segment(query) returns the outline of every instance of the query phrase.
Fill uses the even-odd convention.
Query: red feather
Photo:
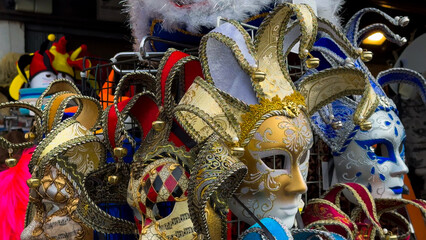
[[[32,148],[24,150],[20,159],[17,165],[4,171],[0,172],[0,239],[5,240],[19,240],[24,227],[26,210],[29,198],[29,188],[25,182],[32,176],[29,172],[28,164],[34,151],[35,147]]]

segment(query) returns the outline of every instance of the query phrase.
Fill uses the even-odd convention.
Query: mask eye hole
[[[152,210],[155,218],[157,220],[159,220],[168,216],[169,215],[170,215],[174,208],[175,202],[169,201],[167,202],[160,202],[155,204]]]
[[[280,154],[278,155],[273,155],[268,157],[262,158],[262,160],[269,168],[274,169],[287,169],[287,166],[289,161],[287,160],[285,155]]]
[[[389,156],[388,150],[386,145],[381,143],[377,143],[379,144],[376,144],[372,146],[371,147],[374,152],[376,156],[381,157],[383,157],[388,158]]]
[[[403,155],[405,150],[405,145],[404,147],[405,141],[403,141],[398,148],[399,153]]]
[[[309,159],[310,151],[311,150],[309,150],[305,152],[302,157],[301,157],[299,162],[301,162],[298,164],[301,164],[305,162]]]

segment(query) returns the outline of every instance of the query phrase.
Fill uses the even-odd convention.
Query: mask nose
[[[390,176],[393,177],[401,177],[409,172],[408,168],[406,165],[404,160],[398,155],[397,155],[396,159],[397,161],[395,165],[394,163],[391,169]]]
[[[307,190],[307,186],[302,174],[298,165],[294,166],[291,173],[292,173],[292,177],[289,184],[287,184],[287,185],[284,189],[287,193],[296,195],[305,193]]]

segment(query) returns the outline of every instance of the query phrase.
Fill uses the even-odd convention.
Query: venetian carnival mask
[[[179,98],[179,94],[173,94],[174,89],[181,93],[184,92],[188,81],[192,81],[197,71],[192,69],[190,77],[185,74],[185,70],[181,71],[175,67],[163,69],[167,64],[181,66],[199,66],[199,62],[193,57],[174,49],[169,49],[162,60],[158,70],[161,74],[156,77],[146,72],[127,74],[122,78],[117,86],[114,96],[114,105],[108,106],[102,120],[107,146],[117,158],[116,165],[120,166],[122,159],[128,152],[121,154],[123,139],[128,139],[130,143],[136,144],[135,132],[127,132],[123,124],[125,118],[130,115],[140,129],[140,145],[134,154],[128,182],[115,175],[120,183],[128,184],[126,196],[128,205],[132,208],[137,229],[140,239],[183,239],[192,240],[197,236],[189,212],[187,200],[190,162],[194,161],[193,156],[182,147],[175,147],[183,145],[179,137],[172,129],[172,112],[175,105],[175,98]],[[119,101],[120,97],[127,88],[129,84],[136,85],[143,91],[126,100]],[[178,78],[174,76],[185,76]],[[179,80],[183,82],[174,82]]]
[[[95,170],[101,165],[101,161],[105,156],[103,144],[93,133],[93,129],[96,125],[99,117],[100,105],[95,99],[81,96],[75,86],[66,79],[54,81],[46,90],[40,98],[56,93],[45,107],[44,129],[47,133],[45,137],[37,147],[32,157],[29,167],[32,173],[32,178],[27,181],[30,188],[30,200],[28,213],[34,212],[34,216],[27,215],[29,223],[22,233],[21,239],[49,239],[53,238],[80,239],[92,239],[92,232],[77,213],[84,195],[81,191],[82,180],[85,175]],[[72,117],[62,121],[63,110],[71,102],[77,104],[80,110]]]
[[[347,147],[347,150],[340,155],[334,157],[335,165],[335,177],[338,182],[356,182],[367,186],[374,198],[401,198],[404,184],[403,179],[404,175],[409,171],[405,164],[404,153],[405,131],[400,119],[394,111],[387,111],[379,110],[373,114],[369,120],[372,124],[372,129],[365,131],[359,131]]]
[[[83,224],[75,212],[76,205],[78,201],[78,195],[72,184],[64,174],[57,168],[50,166],[45,170],[44,175],[41,180],[41,186],[35,191],[30,191],[30,201],[37,207],[36,214],[31,222],[24,230],[21,236],[21,239],[42,239],[61,238],[65,237],[68,239],[91,239],[91,230]]]
[[[312,118],[313,128],[332,149],[334,157],[334,167],[332,179],[332,183],[340,182],[344,183],[351,182],[360,183],[367,187],[374,198],[401,198],[403,187],[403,177],[408,171],[404,157],[405,130],[398,116],[398,112],[392,100],[387,97],[382,87],[391,83],[406,83],[418,86],[424,100],[425,90],[425,81],[421,75],[409,69],[396,68],[381,72],[375,79],[363,62],[371,59],[371,52],[362,51],[360,48],[356,49],[365,37],[373,31],[382,30],[387,33],[387,38],[401,45],[407,41],[393,33],[384,24],[374,24],[358,30],[360,19],[366,13],[371,12],[380,14],[394,25],[406,26],[409,18],[403,17],[392,18],[377,9],[368,8],[360,11],[354,15],[345,27],[346,37],[342,35],[340,41],[331,40],[328,34],[322,33],[314,45],[312,53],[322,59],[318,70],[342,65],[347,67],[360,69],[368,74],[371,86],[380,97],[380,101],[373,115],[367,120],[370,124],[359,127],[354,126],[351,119],[354,114],[354,108],[361,102],[358,96],[338,100],[319,110]],[[353,54],[354,51],[359,53],[360,58]]]
[[[284,225],[290,227],[293,225],[295,216],[299,208],[299,203],[301,194],[307,191],[306,180],[309,162],[309,151],[313,141],[308,119],[304,113],[300,113],[296,118],[289,118],[285,116],[276,116],[266,119],[259,127],[256,131],[246,147],[245,155],[240,160],[247,166],[248,172],[239,189],[237,195],[246,206],[260,219],[270,216],[275,216],[284,221]],[[246,211],[232,211],[242,220],[251,224],[256,223]],[[238,209],[239,207],[236,202],[231,200],[230,205],[231,209]]]
[[[187,201],[187,192],[189,175],[188,170],[183,167],[180,162],[176,160],[177,154],[185,154],[183,150],[169,145],[159,149],[158,155],[160,156],[146,166],[140,176],[135,176],[131,178],[128,191],[128,200],[133,209],[137,211],[135,215],[138,221],[140,232],[140,239],[162,239],[163,236],[169,239],[176,237],[180,239],[193,239],[195,234],[189,213]]]
[[[238,158],[247,168],[247,174],[232,197],[232,193],[227,193],[229,208],[240,220],[253,224],[255,221],[235,198],[248,208],[257,218],[275,217],[283,222],[288,227],[292,227],[298,208],[301,194],[306,191],[305,179],[307,175],[309,152],[312,142],[312,132],[309,125],[308,116],[322,106],[342,95],[348,88],[363,94],[365,110],[356,109],[358,116],[369,117],[377,100],[373,90],[368,86],[366,76],[357,70],[338,68],[325,71],[311,76],[302,84],[300,92],[296,91],[285,67],[280,67],[288,53],[295,43],[300,41],[299,58],[306,58],[315,38],[317,27],[331,28],[328,22],[322,22],[318,25],[315,17],[308,5],[284,4],[277,7],[260,26],[253,46],[247,33],[238,23],[232,21],[222,24],[201,39],[200,58],[206,80],[197,78],[176,108],[176,115],[178,120],[196,142],[209,146],[210,135],[218,135],[223,145],[220,149],[228,148],[234,158]],[[208,199],[206,191],[210,187],[198,178],[197,171],[193,170],[196,177],[189,182],[196,187],[194,191],[190,191],[189,206],[195,209],[202,209]],[[196,232],[207,234],[204,227],[200,225]],[[287,26],[294,13],[298,20]],[[199,168],[200,175],[207,171]],[[364,122],[357,117],[357,124]],[[217,159],[222,159],[221,154],[217,153]],[[195,219],[206,219],[201,216]]]

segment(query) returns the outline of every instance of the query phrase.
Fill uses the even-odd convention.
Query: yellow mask
[[[248,167],[248,172],[242,183],[236,193],[240,200],[260,219],[270,216],[276,217],[284,221],[285,225],[289,227],[293,225],[295,215],[298,210],[299,201],[301,194],[307,190],[306,181],[308,166],[309,150],[312,144],[312,133],[308,119],[303,112],[293,119],[285,116],[273,116],[265,120],[256,131],[253,137],[245,148],[245,153],[241,160]],[[254,220],[233,200],[229,200],[230,207],[234,214],[247,223],[254,224]]]

